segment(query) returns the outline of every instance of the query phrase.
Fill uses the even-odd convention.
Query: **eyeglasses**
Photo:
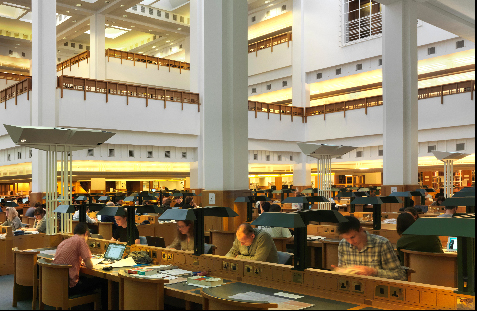
[[[177,226],[178,229],[183,229],[187,227],[188,226],[182,225],[184,226]]]

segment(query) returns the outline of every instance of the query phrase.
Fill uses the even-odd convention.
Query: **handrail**
[[[88,64],[88,60],[90,57],[90,51],[85,51],[72,57],[64,61],[57,64],[57,72],[61,71],[63,76],[63,71],[64,69],[69,67],[71,72],[71,69],[72,65],[77,64],[79,68],[79,63],[84,60],[86,60]]]
[[[258,53],[258,49],[259,50],[265,49],[271,47],[271,52],[273,52],[273,46],[278,44],[287,43],[289,48],[289,42],[292,41],[292,31],[281,34],[262,40],[252,43],[248,45],[248,53],[252,53],[255,52],[257,57]]]
[[[146,64],[146,69],[149,63],[151,65],[157,66],[157,70],[160,70],[160,66],[169,67],[169,73],[171,68],[179,68],[180,73],[184,70],[190,70],[190,63],[161,58],[147,55],[128,52],[112,49],[106,49],[105,56],[108,56],[108,63],[110,57],[119,58],[121,59],[121,65],[123,60],[128,60],[134,62],[134,67],[136,62],[141,62]]]
[[[270,116],[270,113],[279,114],[281,119],[282,115],[291,115],[291,120],[293,123],[293,117],[302,117],[302,123],[305,123],[305,107],[296,107],[288,105],[277,104],[271,103],[267,103],[252,101],[248,101],[248,111],[255,111],[255,118],[257,118],[257,112],[264,112],[268,113],[268,120]]]
[[[18,95],[20,95],[26,92],[27,92],[27,100],[29,100],[29,94],[31,89],[32,91],[32,79],[30,78],[25,78],[25,79],[6,88],[0,91],[0,103],[5,102],[5,110],[6,108],[7,100],[14,98],[15,98],[15,105],[17,105],[17,99]]]
[[[6,84],[9,81],[7,80],[17,81],[21,81],[28,78],[31,79],[31,76],[27,75],[18,74],[5,72],[0,72],[0,79],[5,79]]]
[[[61,88],[61,98],[63,98],[63,90],[66,89],[82,91],[84,92],[84,100],[86,100],[86,93],[89,92],[102,93],[106,94],[106,102],[108,102],[108,94],[114,95],[127,96],[127,105],[129,102],[129,97],[144,98],[147,108],[149,99],[163,100],[164,104],[164,108],[166,108],[166,101],[179,102],[182,104],[182,111],[184,104],[197,104],[199,113],[200,111],[199,93],[195,93],[147,86],[116,82],[68,76],[62,76],[57,77],[57,88]]]

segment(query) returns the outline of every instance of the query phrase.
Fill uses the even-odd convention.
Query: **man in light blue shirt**
[[[457,206],[445,206],[446,211],[445,212],[445,213],[438,216],[436,217],[453,217],[457,210]]]

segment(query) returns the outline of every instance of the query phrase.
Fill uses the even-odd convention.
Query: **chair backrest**
[[[91,234],[91,238],[99,239],[103,239],[103,236],[100,234]]]
[[[138,244],[144,245],[148,245],[147,241],[146,236],[139,236],[140,243]]]
[[[126,271],[119,271],[120,283],[120,309],[127,310],[164,310],[164,283],[168,283],[170,281],[163,279],[148,279],[131,276]],[[147,296],[147,300],[143,298]]]
[[[279,304],[264,302],[250,302],[236,301],[224,298],[219,298],[212,295],[208,292],[208,289],[202,289],[201,294],[203,298],[203,310],[267,310],[271,308],[277,308]]]
[[[213,251],[215,247],[215,245],[211,244],[209,244],[205,243],[204,246],[204,254],[213,254]]]
[[[48,263],[43,259],[36,261],[40,267],[40,292],[41,302],[52,307],[62,307],[68,304],[64,302],[68,300],[69,279],[68,274],[71,265],[63,265]]]
[[[15,283],[24,286],[33,286],[36,281],[37,277],[37,257],[38,251],[23,251],[16,249],[12,249],[14,258],[14,275]]]
[[[280,264],[287,265],[291,265],[292,263],[293,254],[285,252],[277,251],[278,257],[278,263]]]

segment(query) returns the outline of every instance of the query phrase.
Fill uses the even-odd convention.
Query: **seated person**
[[[182,209],[187,209],[196,208],[197,206],[197,205],[193,200],[193,196],[187,196],[185,200],[185,204],[182,207]]]
[[[17,230],[22,228],[22,224],[20,218],[18,217],[18,213],[16,209],[13,207],[11,207],[6,209],[6,213],[7,219],[3,224],[0,225],[5,226],[11,226],[13,231]]]
[[[115,219],[115,217],[114,216],[106,215],[99,215],[98,218],[100,217],[100,222],[109,222],[113,223],[112,228],[112,232],[115,233],[113,232],[117,229],[117,225]],[[112,201],[106,203],[106,206],[115,206],[115,205]]]
[[[404,209],[404,212],[408,213],[413,216],[414,220],[417,220],[419,217],[418,210],[417,212],[416,208],[412,207],[408,207]]]
[[[445,206],[445,213],[438,216],[436,217],[453,217],[457,210],[457,206]]]
[[[163,205],[162,207],[166,209],[171,209],[171,205],[172,201],[169,197],[165,198],[163,200]]]
[[[89,214],[89,208],[87,208],[86,213],[86,223],[96,223],[97,221],[97,219],[93,219],[89,217],[88,212]],[[75,221],[79,221],[79,210],[77,210],[73,215],[73,220]]]
[[[275,263],[278,263],[278,256],[275,244],[273,240],[269,234],[258,229],[254,229],[250,224],[244,223],[239,226],[236,233],[236,238],[230,251],[224,256],[237,258]]]
[[[34,212],[35,208],[41,205],[41,204],[37,202],[34,206],[29,207],[25,213],[24,217],[34,217]]]
[[[127,235],[127,216],[125,215],[123,216],[114,216],[116,222],[118,227],[117,228],[114,232],[111,241],[128,242]],[[134,244],[140,244],[139,236],[139,232],[136,226],[135,224],[133,230]]]
[[[292,209],[297,209],[295,210],[301,211],[303,208],[303,203],[292,203]],[[304,196],[304,194],[298,193],[297,192],[296,197],[300,197]]]
[[[338,266],[343,268],[350,269],[356,274],[401,280],[407,280],[407,276],[405,271],[401,266],[398,258],[390,242],[384,237],[368,233],[362,227],[358,219],[351,216],[345,216],[349,222],[340,222],[338,226],[338,232],[343,238],[340,242],[338,249]],[[331,266],[338,271],[342,269]]]
[[[167,248],[172,248],[180,250],[189,251],[194,251],[194,225],[193,221],[189,220],[183,221],[177,221],[177,233],[176,237],[173,241]]]
[[[182,201],[182,197],[175,197],[174,202],[175,202],[174,205],[175,208],[179,208],[183,206],[185,204]]]
[[[73,236],[63,241],[58,245],[53,263],[55,264],[72,265],[69,269],[69,295],[77,295],[86,292],[90,292],[97,287],[97,283],[94,283],[95,279],[88,278],[79,276],[80,267],[83,262],[87,269],[93,269],[93,264],[91,260],[92,255],[86,242],[89,236],[89,232],[87,224],[83,223],[79,223],[75,226]]]
[[[293,236],[288,228],[276,227],[259,226],[258,228],[265,232],[266,232],[273,238],[289,238]],[[280,206],[276,204],[272,204],[270,207],[269,212],[281,212],[281,208]]]
[[[261,201],[259,210],[260,214],[264,213],[265,212],[269,212],[269,211],[271,204],[269,202],[265,201]]]
[[[396,225],[397,233],[401,236],[397,243],[397,249],[399,254],[399,258],[402,265],[404,265],[404,253],[400,250],[403,249],[412,250],[424,252],[443,253],[442,246],[440,239],[436,236],[411,235],[407,234],[403,235],[403,232],[409,228],[415,221],[414,217],[409,213],[403,213],[398,216]]]
[[[40,233],[45,233],[46,231],[46,219],[45,217],[46,211],[40,206],[35,209],[34,214],[34,215],[36,219],[32,228],[22,228],[22,230],[29,231],[37,231]]]
[[[438,196],[436,200],[437,201],[435,201],[430,205],[433,206],[441,206],[444,201],[445,201],[445,197],[443,196]]]

